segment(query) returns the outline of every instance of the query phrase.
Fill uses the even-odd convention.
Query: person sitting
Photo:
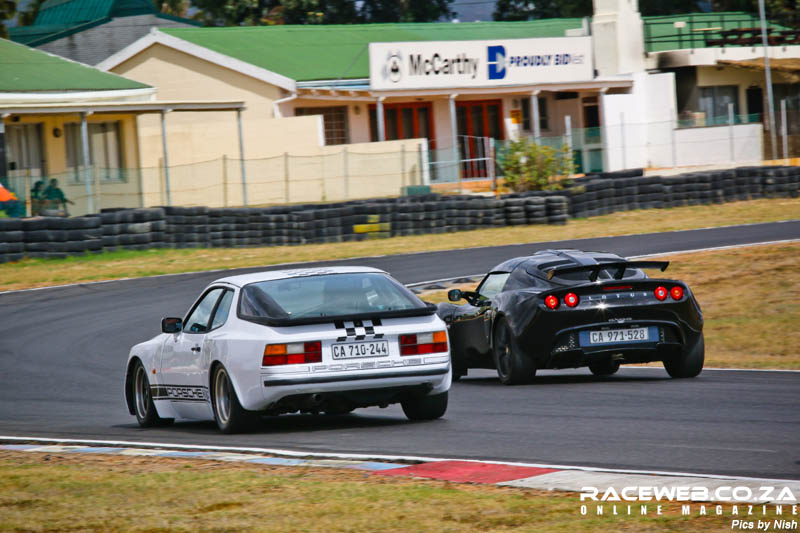
[[[30,196],[31,200],[31,208],[32,216],[37,216],[42,208],[44,202],[44,198],[43,194],[45,189],[45,180],[37,180],[34,186],[31,190]]]
[[[74,202],[66,198],[65,194],[58,186],[58,180],[54,178],[50,180],[48,187],[44,190],[43,195],[47,205],[63,211],[64,216],[69,216],[67,205],[68,203],[74,205]]]

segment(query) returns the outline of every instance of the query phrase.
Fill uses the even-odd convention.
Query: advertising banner
[[[591,37],[564,37],[559,38],[511,39],[507,40],[403,42],[387,43],[369,43],[370,87],[374,90],[430,89],[443,88],[473,88],[589,81],[594,78]]]

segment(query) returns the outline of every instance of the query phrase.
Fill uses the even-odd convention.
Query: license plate
[[[589,337],[590,344],[622,343],[631,342],[639,342],[648,340],[648,328],[632,328],[630,329],[622,329],[595,331],[591,331]]]
[[[378,341],[356,342],[336,344],[332,344],[332,356],[334,360],[357,358],[376,357],[384,357],[389,355],[388,341],[382,340]]]

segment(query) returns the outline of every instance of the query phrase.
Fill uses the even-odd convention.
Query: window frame
[[[505,271],[494,271],[488,273],[483,279],[476,289],[475,293],[476,292],[482,300],[483,299],[490,300],[502,292],[503,292],[508,280],[511,275],[511,272]],[[493,276],[500,276],[505,274],[505,279],[500,290],[493,295],[488,297],[481,293],[482,289],[488,280]]]
[[[350,142],[349,111],[349,105],[337,105],[333,106],[299,106],[294,108],[294,112],[295,116],[310,116],[321,115],[323,118],[323,131],[325,138],[325,145],[329,146],[347,144]],[[333,116],[329,120],[328,116],[340,111],[342,112],[343,120],[343,125],[341,133],[334,132],[333,123]],[[333,141],[334,133],[336,137],[336,142]],[[331,131],[329,136],[329,125]],[[341,138],[341,142],[337,139]]]
[[[234,292],[231,288],[219,285],[214,285],[216,286],[209,287],[196,301],[185,316],[183,322],[182,333],[195,334],[206,334],[225,325],[227,322],[227,318],[223,324],[214,328],[209,328],[213,321],[222,298],[227,291]],[[191,331],[186,329],[189,323],[189,319],[198,307],[205,299],[209,294],[216,290],[222,290],[213,305],[209,314],[209,317],[204,331]],[[230,310],[227,316],[230,317]]]
[[[521,98],[520,97],[520,102],[522,114],[521,129],[526,132],[533,133],[531,111],[530,96],[526,96]],[[539,131],[550,131],[548,113],[547,98],[543,96],[538,96],[539,108]]]

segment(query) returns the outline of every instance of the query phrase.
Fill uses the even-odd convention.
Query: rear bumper
[[[282,400],[292,397],[316,395],[343,395],[358,396],[359,391],[370,391],[370,395],[361,395],[360,406],[393,403],[398,400],[392,396],[382,396],[378,391],[383,390],[412,390],[436,394],[449,390],[451,382],[451,367],[448,355],[446,360],[438,363],[411,365],[397,368],[375,369],[341,372],[261,374],[261,394],[258,398],[250,397],[246,409],[262,411],[280,410]]]

